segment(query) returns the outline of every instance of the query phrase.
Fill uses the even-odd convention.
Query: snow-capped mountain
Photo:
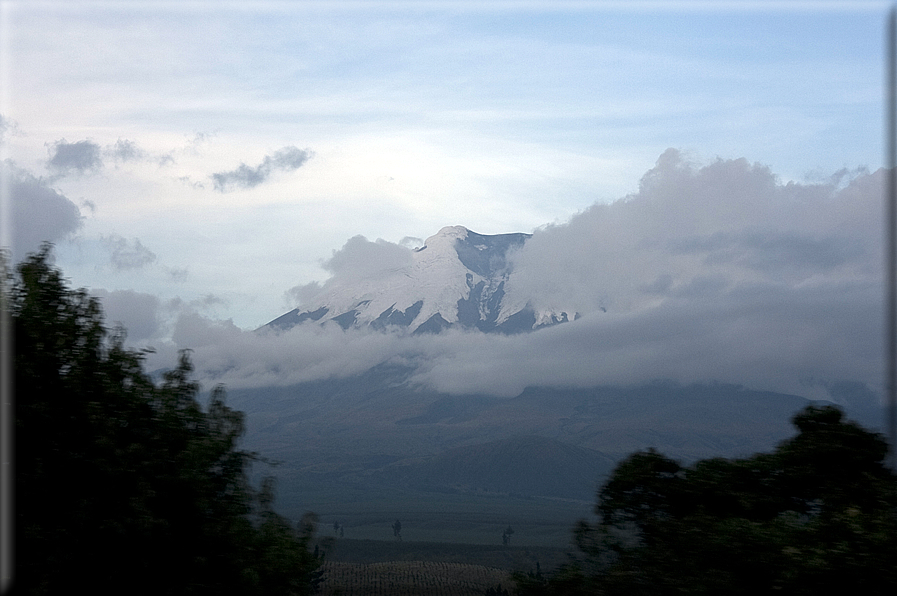
[[[461,226],[451,226],[428,238],[423,246],[413,250],[408,264],[345,283],[332,280],[302,309],[295,309],[268,323],[265,327],[284,330],[305,322],[336,323],[344,328],[369,326],[378,329],[393,327],[405,328],[414,333],[438,332],[446,328],[459,326],[487,332],[516,333],[575,319],[573,312],[536,312],[524,296],[507,296],[507,283],[513,274],[508,256],[513,250],[522,246],[532,235],[523,233],[484,235],[473,232]]]

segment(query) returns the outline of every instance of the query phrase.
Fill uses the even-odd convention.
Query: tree
[[[502,536],[503,546],[507,546],[510,544],[510,540],[511,536],[514,532],[510,525],[504,530]]]
[[[771,453],[733,460],[713,458],[686,467],[652,450],[632,454],[620,463],[600,490],[595,508],[596,522],[581,521],[573,532],[579,553],[576,560],[545,581],[518,575],[519,594],[754,594],[772,591],[783,594],[810,594],[852,592],[867,594],[892,593],[897,586],[897,571],[892,563],[897,555],[897,478],[883,463],[888,446],[882,437],[844,419],[841,411],[833,406],[809,406],[791,420],[800,432]]]
[[[248,483],[247,471],[258,455],[236,449],[243,430],[243,414],[227,407],[223,387],[213,389],[205,410],[198,404],[199,385],[190,378],[192,367],[188,352],[182,352],[176,367],[157,386],[143,370],[144,354],[124,348],[125,330],[108,331],[103,325],[101,305],[84,290],[71,290],[50,262],[51,248],[47,245],[18,266],[15,274],[4,272],[2,300],[10,315],[15,345],[16,475],[16,586],[30,594],[52,594],[78,585],[98,594],[303,594],[312,591],[319,562],[308,552],[315,525],[308,518],[295,527],[273,511],[273,482],[267,481],[259,492]]]

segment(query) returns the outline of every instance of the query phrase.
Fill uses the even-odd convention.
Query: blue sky
[[[412,245],[448,225],[463,225],[479,233],[530,232],[639,191],[641,179],[671,147],[697,168],[720,158],[762,164],[782,185],[824,182],[840,170],[874,172],[882,165],[883,49],[886,2],[619,3],[315,2],[296,3],[10,2],[0,3],[3,155],[7,162],[4,192],[4,243],[21,256],[43,237],[56,243],[57,263],[75,283],[118,298],[116,317],[158,341],[164,321],[186,310],[245,329],[256,328],[293,307],[288,289],[328,278],[324,263],[354,235]]]

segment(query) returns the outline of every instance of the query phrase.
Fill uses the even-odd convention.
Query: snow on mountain
[[[306,308],[293,310],[268,323],[265,327],[284,330],[305,322],[333,322],[345,328],[370,326],[374,328],[403,327],[415,333],[438,332],[446,328],[458,326],[489,332],[516,333],[571,320],[576,313],[561,311],[535,311],[525,296],[506,296],[506,283],[514,273],[508,259],[510,252],[524,244],[531,235],[522,233],[482,235],[460,226],[449,226],[427,239],[423,246],[413,250],[409,265],[382,270],[345,282],[335,279],[328,281]]]

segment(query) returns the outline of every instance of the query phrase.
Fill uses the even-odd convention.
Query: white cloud
[[[610,204],[596,204],[567,223],[538,229],[531,240],[513,256],[515,275],[506,288],[508,293],[536,297],[535,306],[589,312],[600,305],[615,312],[629,312],[655,303],[662,298],[692,291],[721,292],[741,284],[781,284],[791,288],[814,280],[873,279],[881,274],[881,234],[869,234],[870,226],[879,226],[882,174],[859,174],[844,188],[831,180],[815,184],[781,183],[769,168],[743,159],[717,160],[703,166],[689,163],[678,151],[671,149],[663,153],[653,168],[642,177],[638,192]]]
[[[412,260],[411,249],[380,239],[372,242],[360,235],[349,239],[341,249],[333,251],[333,256],[323,263],[323,267],[332,273],[334,281],[347,281],[375,275],[380,272],[400,268],[411,264]]]
[[[297,285],[287,290],[284,295],[290,308],[303,305],[320,293],[322,289],[322,285],[318,282],[309,282],[311,283]]]

